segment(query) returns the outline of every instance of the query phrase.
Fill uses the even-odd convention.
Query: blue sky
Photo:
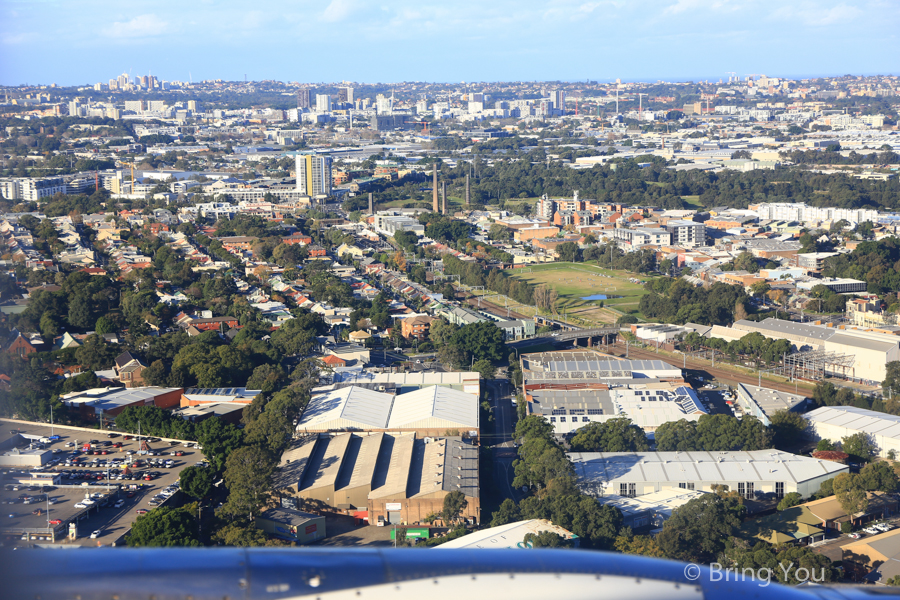
[[[209,79],[272,79],[307,82],[582,80],[677,80],[727,77],[727,71],[783,76],[900,73],[900,0],[507,0],[374,0],[274,1],[170,0],[0,0],[0,84],[51,83],[70,85],[103,82],[121,73],[152,74],[166,80]]]

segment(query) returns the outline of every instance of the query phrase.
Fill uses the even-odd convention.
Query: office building
[[[564,90],[556,90],[550,93],[550,100],[553,102],[554,108],[565,113],[566,94]]]
[[[331,111],[331,100],[329,95],[323,94],[316,94],[316,112],[322,113]]]
[[[328,156],[301,155],[296,156],[297,191],[308,196],[327,196],[332,194],[332,158]]]

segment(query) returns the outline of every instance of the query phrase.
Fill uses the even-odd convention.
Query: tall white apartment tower
[[[332,158],[328,156],[316,156],[308,155],[296,155],[297,191],[308,196],[331,195],[332,191]]]

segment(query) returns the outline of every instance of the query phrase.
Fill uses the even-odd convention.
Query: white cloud
[[[798,6],[785,6],[773,12],[770,18],[774,20],[793,22],[801,21],[804,25],[815,26],[826,26],[840,23],[845,24],[856,19],[863,12],[859,9],[842,3],[829,8],[825,8],[808,3],[804,3]]]
[[[119,38],[131,39],[157,36],[166,33],[169,29],[169,24],[153,14],[146,14],[135,17],[129,21],[112,23],[111,27],[105,30],[105,34],[110,37]]]
[[[342,21],[348,17],[352,11],[353,7],[351,0],[332,0],[328,6],[326,7],[321,16],[322,20],[329,22],[335,22]]]

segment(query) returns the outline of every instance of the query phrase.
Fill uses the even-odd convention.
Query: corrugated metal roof
[[[388,429],[398,429],[407,427],[411,424],[431,418],[440,419],[455,427],[463,427],[477,429],[479,424],[478,401],[477,397],[472,394],[440,386],[432,386],[396,396],[388,423]]]
[[[322,395],[315,396],[311,399],[302,416],[298,429],[316,429],[318,425],[325,424],[339,419],[355,423],[362,429],[376,429],[385,428],[389,418],[394,396],[357,386],[352,386],[335,390]]]
[[[838,426],[853,430],[869,433],[900,440],[900,416],[849,406],[820,407],[802,416],[812,422]]]
[[[654,452],[632,453],[568,453],[582,483],[608,485],[614,482],[678,482],[701,481],[715,482],[740,480],[749,482],[778,480],[799,482],[847,470],[846,466],[835,462],[811,458],[774,450],[763,450],[747,452]]]

